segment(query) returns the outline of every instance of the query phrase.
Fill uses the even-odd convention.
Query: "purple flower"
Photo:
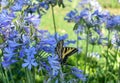
[[[75,75],[75,76],[83,81],[86,81],[86,78],[84,74],[83,76],[83,72],[77,68],[76,67],[72,67],[74,68],[71,68],[72,74]]]
[[[36,67],[38,65],[36,61],[35,62],[36,58],[35,60],[32,56],[27,56],[27,59],[24,59],[24,63],[22,65],[23,69],[24,67],[28,67],[29,70],[31,70],[32,66]]]

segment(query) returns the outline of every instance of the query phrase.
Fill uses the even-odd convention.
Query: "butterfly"
[[[64,43],[64,40],[60,40],[57,44],[56,49],[55,47],[55,51],[58,55],[60,59],[61,64],[62,63],[65,63],[69,56],[70,56],[78,51],[78,49],[73,47],[63,47]]]

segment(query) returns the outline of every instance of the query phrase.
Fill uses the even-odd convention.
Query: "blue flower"
[[[5,68],[7,68],[12,64],[18,61],[13,59],[12,59],[8,61],[3,60],[5,61],[2,62],[2,66]]]
[[[14,12],[23,10],[22,9],[23,5],[20,4],[16,2],[14,5],[14,6],[11,7],[11,10]]]
[[[49,8],[48,2],[47,4],[44,0],[42,3],[41,1],[39,5],[41,5],[39,6],[46,9],[47,11]]]
[[[108,29],[112,29],[118,26],[120,26],[120,16],[112,16],[108,18],[106,22],[106,26]]]
[[[83,33],[85,28],[84,26],[80,25],[79,24],[76,30],[74,30],[76,34]]]
[[[15,56],[13,56],[17,53],[14,53],[14,49],[9,47],[5,47],[7,48],[4,48],[3,59],[2,66],[4,67],[8,67],[12,64],[16,62],[18,61],[16,59],[15,61]]]
[[[15,55],[14,50],[14,49],[10,47],[6,47],[5,49],[4,47],[4,59],[7,61],[11,60],[14,55]]]
[[[11,24],[12,21],[15,17],[16,16],[12,13],[8,13],[8,11],[6,10],[2,10],[2,12],[0,14],[0,25],[6,27],[4,26],[9,26],[7,25]]]
[[[57,76],[59,72],[60,68],[60,64],[58,56],[52,55],[53,56],[49,56],[48,59],[48,64],[49,62],[51,69],[52,67],[52,74],[53,76]]]
[[[29,14],[29,16],[24,19],[29,23],[31,23],[36,27],[38,27],[40,23],[40,16],[38,15],[33,15]]]
[[[35,47],[30,47],[27,49],[25,49],[25,52],[28,57],[31,56],[33,58],[35,57],[33,56],[37,53]]]
[[[66,20],[69,22],[77,20],[75,19],[77,15],[78,12],[75,10],[73,10],[69,12],[64,19],[65,20]]]
[[[31,4],[31,0],[24,0],[20,1],[22,0],[17,0],[16,3],[19,3],[21,5],[27,5]]]
[[[84,74],[83,76],[83,72],[77,68],[76,67],[72,67],[74,68],[71,68],[72,74],[75,75],[75,76],[83,81],[86,81],[86,78]]]
[[[20,40],[24,43],[22,44],[29,44],[30,42],[30,37],[27,35],[23,34],[22,36],[22,40]]]
[[[24,67],[28,67],[29,70],[31,70],[33,65],[35,67],[38,65],[36,61],[35,62],[36,58],[35,60],[32,56],[27,56],[27,59],[24,59],[24,63],[22,65],[23,69]]]
[[[13,39],[17,37],[18,35],[18,31],[14,30],[12,31],[11,31],[9,35],[9,39]]]
[[[75,44],[76,42],[76,40],[66,40],[68,41],[64,42],[64,46],[68,46],[70,44]]]
[[[45,63],[47,62],[41,62],[41,66],[46,69],[49,74],[51,70],[51,69],[52,68]],[[43,68],[40,67],[38,71],[39,71]]]
[[[57,37],[57,41],[64,40],[68,38],[68,34],[65,34],[61,36],[57,33],[55,33],[54,36],[54,38]]]
[[[115,47],[119,48],[120,46],[120,34],[116,31],[115,31],[113,36],[111,42]]]
[[[16,41],[8,40],[8,46],[10,47],[14,47],[12,48],[20,46],[22,44],[17,43]]]
[[[60,69],[60,65],[59,58],[58,56],[53,55],[48,57],[48,61],[51,67],[52,68],[56,70],[59,70]]]
[[[54,53],[56,51],[54,50],[56,46],[56,42],[55,38],[51,37],[49,38],[44,39],[46,38],[42,39],[41,38],[40,44],[39,42],[40,50],[44,50],[46,52],[50,53]]]

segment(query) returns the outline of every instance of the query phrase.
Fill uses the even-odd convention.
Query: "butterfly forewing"
[[[62,56],[62,52],[64,41],[62,40],[58,42],[56,47],[55,50],[59,57],[59,58],[63,58],[60,56]]]

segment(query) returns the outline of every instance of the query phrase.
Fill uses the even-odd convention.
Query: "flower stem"
[[[12,73],[10,68],[9,70],[10,76],[12,83],[15,83],[13,79]]]
[[[54,28],[55,38],[57,42],[57,37],[56,33],[57,33],[56,27],[55,18],[54,9],[52,5],[51,6],[52,13],[53,21]]]
[[[79,54],[78,56],[79,52],[78,50],[77,53],[77,59],[76,64],[77,68],[78,66]],[[78,38],[79,34],[77,34],[77,49],[79,49],[79,42]]]
[[[92,45],[91,53],[93,53],[94,49],[94,45]],[[89,73],[88,80],[87,83],[89,83],[89,81],[90,75]],[[90,68],[90,65],[88,70],[89,72],[90,73],[91,66]],[[93,63],[91,62],[92,60],[90,60],[89,65],[91,64]],[[92,59],[92,55],[91,54],[90,59]]]
[[[86,43],[86,48],[84,60],[85,60],[84,63],[84,74],[86,74],[86,70],[87,62],[87,56],[88,50],[89,40],[89,36],[88,38],[89,34],[89,29],[87,29],[86,32],[87,32]]]
[[[9,80],[7,72],[7,68],[5,71],[6,82],[9,83],[10,83]]]
[[[105,57],[106,59],[106,73],[107,71],[108,59],[108,57],[107,59],[109,47],[110,41],[110,30],[108,30],[108,41],[107,52],[107,56]],[[107,83],[107,74],[105,77],[105,83]]]

